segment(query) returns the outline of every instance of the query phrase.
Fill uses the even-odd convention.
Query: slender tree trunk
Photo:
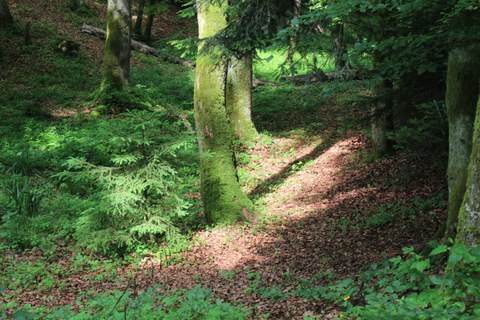
[[[252,60],[252,55],[250,54],[239,59],[233,57],[228,65],[227,83],[226,92],[226,106],[227,114],[235,136],[241,143],[248,146],[257,140],[258,134],[253,122],[251,114],[252,106],[252,89],[253,83]]]
[[[480,245],[480,100],[478,100],[475,122],[475,127],[472,141],[474,141],[468,168],[466,190],[465,194],[458,218],[458,227],[456,239],[456,242],[462,242],[471,246],[476,246]]]
[[[108,98],[109,92],[123,90],[128,86],[130,67],[131,25],[130,8],[130,0],[108,0],[107,25],[107,33],[104,52],[104,73],[100,91],[103,96]]]
[[[346,43],[345,42],[344,30],[344,26],[343,22],[333,23],[332,29],[333,47],[333,51],[335,66],[335,72],[341,72],[346,66],[345,54],[347,53]]]
[[[391,152],[392,148],[392,143],[387,137],[387,132],[393,130],[393,118],[392,113],[393,105],[393,101],[390,96],[390,92],[392,87],[391,81],[384,80],[374,88],[375,93],[378,98],[378,102],[376,102],[372,108],[371,123],[371,132],[373,148],[373,153],[374,159],[378,159]]]
[[[233,131],[228,120],[226,108],[226,95],[227,63],[225,59],[218,59],[212,51],[207,51],[201,40],[197,62],[194,93],[196,126],[201,154],[200,162],[201,190],[206,218],[209,223],[230,223],[247,219],[253,210],[253,204],[242,191],[238,179],[235,163],[235,158],[233,146]],[[223,5],[213,2],[208,2],[204,0],[197,0],[197,9],[200,40],[213,36],[227,26]]]
[[[146,23],[144,31],[143,37],[146,43],[150,44],[151,41],[152,29],[155,15],[151,8],[156,2],[156,0],[150,0],[149,3],[149,12]]]
[[[133,33],[136,35],[141,35],[142,33],[142,27],[144,11],[145,4],[146,0],[139,0],[138,5],[137,13],[137,17],[133,28]]]
[[[449,55],[447,78],[447,87],[446,98],[449,127],[449,157],[447,174],[448,178],[449,197],[448,204],[448,215],[445,236],[446,239],[455,237],[455,233],[457,226],[458,215],[464,198],[466,187],[468,163],[471,155],[473,130],[479,92],[480,62],[480,46],[466,48],[461,48],[453,49]]]
[[[295,53],[297,50],[298,35],[296,34],[295,34],[289,37],[289,46],[287,51],[286,62],[285,62],[291,76],[295,76],[296,72],[293,58]],[[295,0],[293,1],[294,7],[294,14],[293,16],[295,19],[299,17],[301,12],[302,0]],[[291,27],[296,27],[298,30],[298,26],[291,25]]]
[[[11,26],[13,23],[13,19],[11,14],[7,3],[6,0],[0,0],[0,28],[5,28]]]

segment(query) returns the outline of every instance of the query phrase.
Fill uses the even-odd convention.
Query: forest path
[[[365,136],[357,130],[339,130],[334,123],[325,125],[329,130],[313,132],[298,129],[273,135],[245,154],[239,172],[246,190],[255,201],[259,212],[258,220],[252,224],[202,230],[194,234],[191,248],[179,255],[159,258],[153,255],[115,270],[115,276],[109,277],[100,265],[96,270],[91,266],[76,269],[74,261],[79,261],[68,247],[58,247],[55,256],[62,261],[45,261],[54,265],[59,264],[64,270],[54,277],[62,277],[63,287],[56,283],[48,290],[25,291],[19,295],[19,303],[50,308],[59,305],[74,305],[83,291],[93,295],[108,290],[124,290],[127,285],[137,292],[156,285],[165,293],[175,289],[190,289],[200,284],[211,289],[216,297],[232,303],[241,303],[253,311],[255,315],[270,314],[270,319],[302,319],[307,315],[320,315],[324,320],[338,315],[337,307],[326,302],[305,300],[291,292],[299,287],[301,280],[309,280],[322,273],[331,272],[341,277],[355,276],[361,268],[384,257],[400,254],[403,246],[423,246],[432,236],[445,213],[443,209],[411,204],[438,195],[443,187],[443,177],[425,161],[414,160],[398,154],[375,162],[368,162],[368,148]],[[44,260],[44,253],[32,251],[27,255],[11,257],[21,261],[28,260],[33,261]],[[337,111],[332,108],[329,114],[321,113],[323,119],[334,119]],[[323,284],[317,279],[314,284]],[[89,297],[83,293],[83,300]]]
[[[271,319],[302,319],[307,315],[315,314],[327,319],[339,314],[336,307],[319,302],[306,301],[294,295],[279,300],[278,293],[287,294],[296,288],[301,280],[307,280],[324,272],[332,272],[343,277],[356,275],[360,268],[383,258],[401,253],[401,248],[409,245],[422,246],[430,239],[443,215],[442,210],[430,208],[412,220],[406,216],[383,217],[387,222],[377,222],[382,216],[371,218],[377,208],[393,203],[408,203],[415,197],[428,198],[440,191],[442,185],[441,180],[426,163],[422,164],[398,155],[372,163],[365,162],[366,150],[366,138],[358,132],[346,131],[340,135],[326,132],[322,135],[307,135],[295,133],[273,138],[267,146],[259,144],[250,154],[250,160],[239,170],[245,178],[246,189],[257,202],[257,206],[263,214],[257,222],[249,225],[201,231],[194,236],[195,246],[183,255],[185,263],[166,266],[153,260],[146,262],[144,268],[152,270],[150,277],[142,277],[144,285],[161,284],[163,288],[191,288],[198,284],[211,288],[216,296],[225,301],[242,303],[258,314],[270,314]]]

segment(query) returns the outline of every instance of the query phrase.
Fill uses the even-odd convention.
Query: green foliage
[[[161,295],[159,287],[150,288],[139,294],[130,290],[104,292],[90,299],[82,306],[81,311],[73,311],[71,306],[60,308],[54,311],[34,310],[27,308],[16,311],[35,319],[70,319],[75,320],[98,319],[183,319],[200,319],[217,320],[226,319],[239,320],[248,318],[248,311],[240,306],[236,306],[214,299],[210,290],[199,285],[188,291],[177,291],[169,295]]]
[[[409,154],[422,155],[432,155],[445,157],[447,155],[448,137],[448,126],[445,103],[441,102],[433,101],[434,102],[421,104],[416,107],[415,114],[409,119],[407,123],[396,129],[395,132],[389,132],[388,137],[395,141],[395,148],[403,151]]]
[[[187,214],[188,203],[182,198],[182,181],[170,163],[175,161],[176,152],[187,147],[193,138],[182,132],[183,122],[171,123],[161,112],[139,111],[127,112],[121,119],[100,120],[94,124],[96,129],[90,126],[84,127],[80,134],[72,135],[69,142],[72,148],[79,140],[83,142],[77,145],[80,149],[74,153],[91,155],[87,157],[72,157],[65,162],[67,170],[56,175],[63,183],[71,186],[71,191],[83,196],[93,206],[83,212],[77,223],[76,237],[80,244],[92,249],[108,252],[112,249],[122,251],[131,246],[137,241],[154,241],[160,237],[172,238],[177,230],[173,222]]]
[[[334,226],[341,230],[342,235],[346,235],[350,229],[367,229],[382,228],[393,225],[391,224],[400,222],[400,228],[411,228],[419,215],[429,210],[434,209],[445,208],[446,204],[443,193],[440,193],[430,199],[424,199],[416,196],[412,201],[407,203],[401,200],[391,203],[373,208],[362,213],[355,213],[351,219],[344,218],[341,220],[334,222]]]
[[[379,263],[372,263],[369,268],[354,278],[337,279],[332,273],[327,272],[311,279],[298,281],[298,288],[280,295],[281,291],[276,287],[259,289],[260,278],[256,277],[253,281],[255,292],[263,292],[263,297],[277,299],[295,295],[308,300],[326,300],[332,302],[342,309],[340,319],[473,319],[477,319],[480,315],[480,248],[458,244],[451,248],[441,245],[433,249],[428,256],[423,256],[414,252],[412,248],[403,248],[404,257],[398,256]],[[313,285],[319,281],[328,284],[320,286]],[[444,267],[445,260],[447,267],[446,273],[439,270]]]

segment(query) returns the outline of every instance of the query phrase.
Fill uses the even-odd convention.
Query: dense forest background
[[[0,0],[0,319],[478,319],[480,315],[480,152],[480,116],[479,3],[475,0],[264,0],[206,1],[156,0]]]

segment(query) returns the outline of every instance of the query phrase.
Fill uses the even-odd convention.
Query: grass
[[[287,48],[284,49],[269,50],[263,51],[258,51],[257,54],[258,58],[254,61],[254,74],[257,78],[265,80],[274,81],[285,75],[290,75],[289,72],[283,72],[289,70],[285,63]],[[304,56],[296,52],[293,57],[294,67],[296,74],[306,74],[311,72],[312,68],[317,68],[326,71],[332,71],[334,68],[333,60],[326,54],[322,54],[310,53]]]

